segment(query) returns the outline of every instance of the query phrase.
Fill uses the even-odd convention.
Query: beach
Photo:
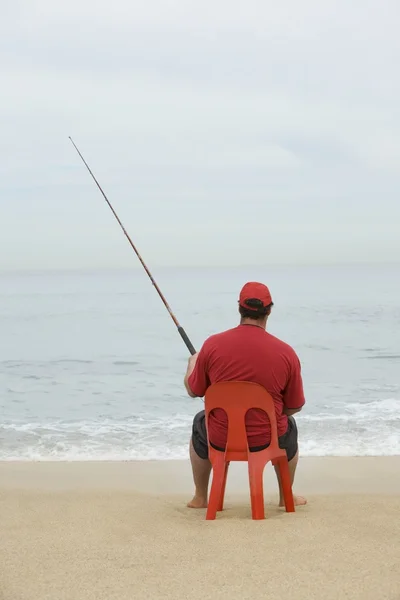
[[[277,507],[278,489],[272,466],[265,471],[266,521],[252,521],[245,463],[230,466],[225,509],[214,522],[205,522],[205,510],[196,511],[185,508],[194,491],[187,449],[194,415],[204,407],[201,399],[189,399],[182,385],[188,354],[175,333],[156,294],[146,294],[146,308],[152,316],[151,327],[143,318],[143,273],[134,271],[10,274],[3,277],[0,298],[2,335],[0,358],[0,600],[176,600],[198,598],[202,600],[264,600],[271,597],[284,600],[400,600],[400,468],[398,348],[399,301],[397,268],[288,268],[271,269],[160,269],[156,275],[197,349],[205,337],[237,323],[236,294],[245,280],[266,280],[276,292],[276,308],[269,330],[294,346],[301,358],[307,404],[296,419],[299,431],[300,461],[293,491],[309,500],[292,515]],[[347,290],[338,315],[337,290]],[[293,292],[302,289],[300,304]]]
[[[213,521],[205,522],[205,510],[188,510],[185,505],[193,490],[189,461],[65,462],[0,462],[0,565],[0,600],[77,600],[172,599],[201,598],[258,600],[265,597],[304,599],[400,600],[400,456],[388,457],[306,457],[300,460],[294,490],[307,496],[308,504],[290,515],[277,507],[277,487],[272,467],[267,465],[264,479],[266,520],[251,521],[246,464],[232,464],[227,487],[225,510]]]

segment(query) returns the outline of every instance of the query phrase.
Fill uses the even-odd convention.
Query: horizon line
[[[288,268],[335,267],[359,267],[400,266],[400,261],[383,261],[368,261],[335,262],[291,263],[288,263],[243,264],[235,265],[230,264],[198,265],[183,264],[177,265],[169,265],[155,264],[151,265],[151,269],[169,269],[218,270],[227,269],[232,270],[241,269]],[[141,264],[129,266],[105,266],[45,267],[28,267],[0,268],[0,275],[13,273],[24,274],[58,272],[92,272],[144,270]]]

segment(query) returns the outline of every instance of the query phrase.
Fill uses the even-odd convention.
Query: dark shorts
[[[192,441],[193,447],[196,453],[201,459],[208,459],[208,449],[207,434],[205,420],[205,410],[201,411],[194,417],[192,431]],[[292,415],[288,419],[288,428],[286,432],[278,438],[280,448],[286,450],[287,456],[289,461],[293,459],[297,452],[298,448],[298,432],[296,422]],[[266,445],[252,448],[249,451],[254,452],[267,448],[269,444]],[[224,449],[216,448],[218,450],[222,450]]]

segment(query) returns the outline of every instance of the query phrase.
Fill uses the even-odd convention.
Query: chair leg
[[[225,465],[224,474],[224,479],[221,491],[220,499],[218,507],[218,511],[223,511],[225,493],[227,480],[228,472],[230,463],[226,461]]]
[[[214,459],[212,466],[212,483],[211,488],[206,515],[206,520],[214,520],[216,516],[220,503],[222,490],[224,485],[225,469],[224,453],[221,453],[221,457]]]
[[[280,476],[285,505],[286,512],[295,512],[294,502],[292,488],[290,480],[290,475],[288,463],[287,458],[282,458],[279,462],[279,466]]]
[[[252,515],[252,520],[261,520],[265,519],[264,497],[263,490],[263,473],[265,465],[261,463],[252,461],[250,456],[249,458],[248,466],[249,472],[249,479],[251,503]]]

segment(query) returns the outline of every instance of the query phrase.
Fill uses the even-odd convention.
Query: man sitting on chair
[[[292,485],[298,460],[298,434],[294,414],[300,411],[305,403],[300,361],[296,353],[292,347],[267,332],[266,326],[273,304],[269,289],[261,283],[251,282],[245,284],[240,293],[239,303],[240,325],[208,338],[198,353],[190,357],[184,383],[190,397],[203,397],[208,387],[212,384],[222,381],[248,381],[262,385],[269,393],[274,400],[279,440],[279,446],[287,452]],[[187,507],[194,508],[203,508],[207,506],[208,492],[211,464],[208,458],[208,444],[204,409],[194,417],[190,445],[190,456],[196,493]],[[246,429],[250,451],[261,450],[269,445],[270,440],[268,416],[262,411],[255,409],[246,414]],[[227,420],[225,412],[219,408],[210,414],[209,423],[210,444],[218,449],[225,449],[227,436]],[[276,470],[280,492],[279,506],[284,506],[284,500],[279,478],[279,474]],[[307,502],[302,496],[294,496],[295,505],[303,505]]]

